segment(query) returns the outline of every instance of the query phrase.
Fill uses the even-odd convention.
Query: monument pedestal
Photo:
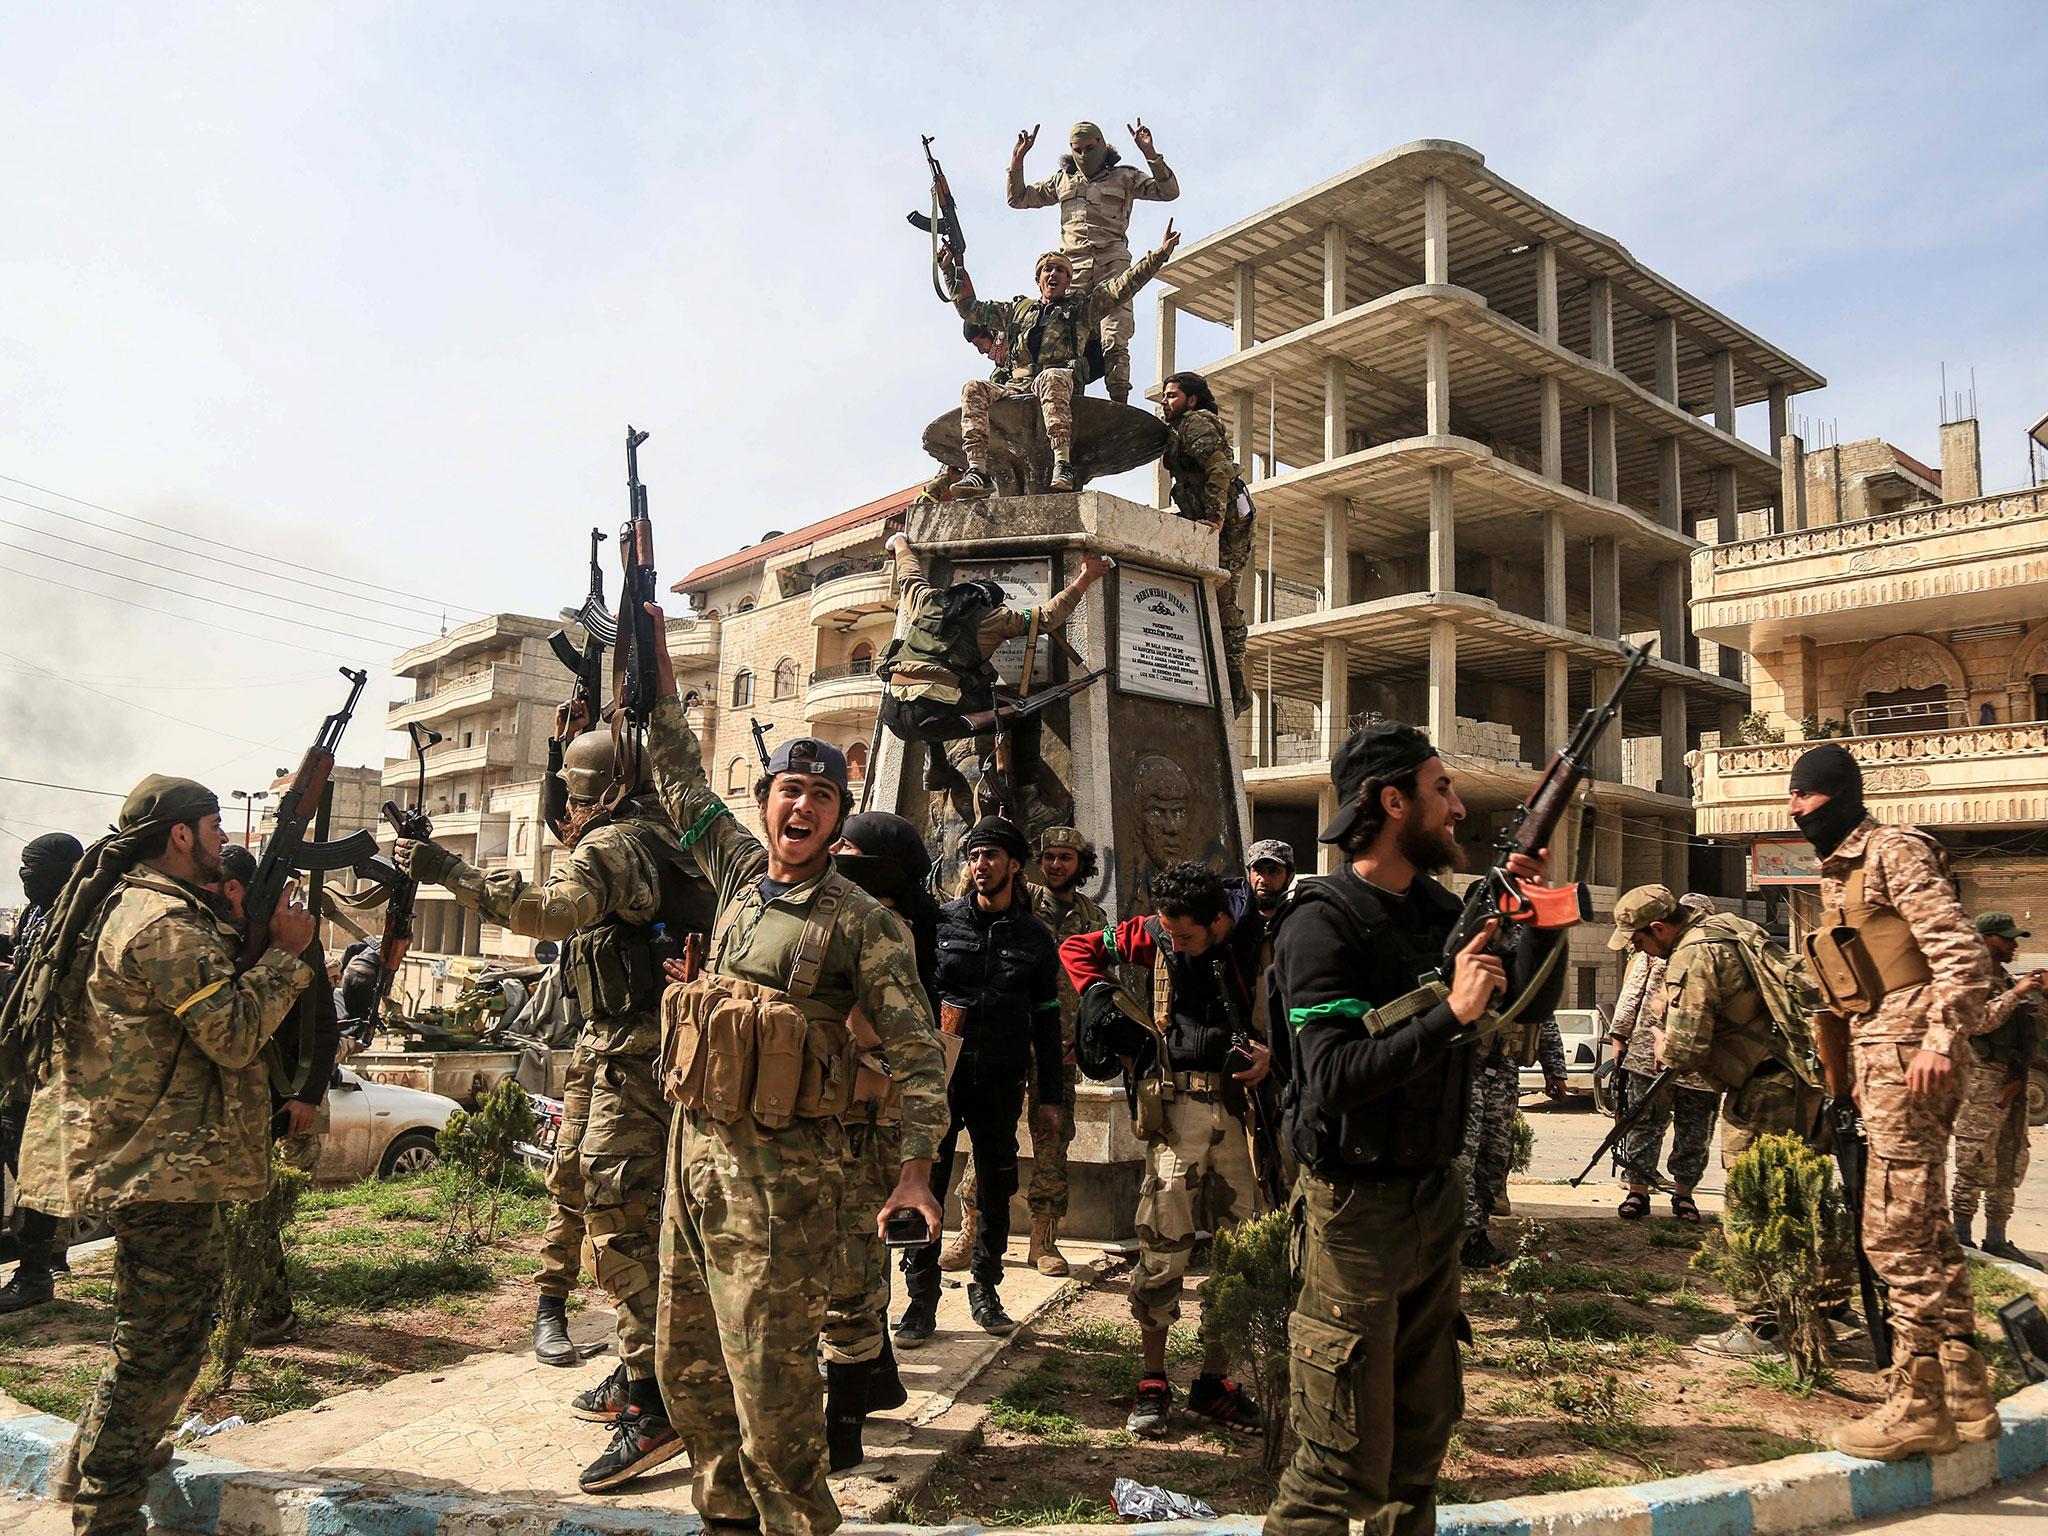
[[[1097,848],[1101,868],[1087,891],[1117,919],[1149,911],[1149,883],[1163,866],[1183,859],[1208,863],[1225,875],[1239,875],[1249,826],[1215,601],[1216,533],[1197,523],[1104,493],[1084,491],[950,503],[915,510],[908,531],[935,585],[991,576],[1003,584],[1014,607],[1044,599],[1072,580],[1089,551],[1111,555],[1117,568],[1085,595],[1061,636],[1041,636],[1034,661],[1034,690],[1107,667],[1104,677],[1038,717],[1041,768],[1035,782],[1019,788],[1027,835],[1063,822],[1077,826]],[[924,788],[926,747],[883,732],[871,771],[871,808],[895,811],[920,828],[939,868],[942,897],[958,890],[959,842],[969,827],[945,793]],[[993,660],[1003,688],[1015,692],[1023,674],[1022,637],[1003,647]]]

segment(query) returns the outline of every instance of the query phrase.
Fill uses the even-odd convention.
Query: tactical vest
[[[706,932],[714,912],[715,895],[679,848],[662,837],[654,823],[631,816],[610,822],[628,834],[657,867],[660,889],[657,912],[644,922],[630,922],[614,915],[573,934],[564,946],[562,973],[587,1021],[595,1022],[654,1010],[668,982],[652,949],[653,926],[663,923],[679,959],[686,935]]]
[[[980,649],[979,631],[982,621],[994,610],[985,604],[972,604],[949,625],[945,622],[946,592],[935,588],[921,600],[903,635],[891,640],[875,670],[886,685],[894,682],[897,671],[909,665],[916,669],[904,682],[950,682],[960,687],[962,713],[992,708],[995,674]]]
[[[1773,943],[1757,924],[1724,912],[1696,919],[1674,947],[1672,961],[1689,945],[1726,944],[1740,957],[1751,986],[1718,1006],[1713,1034],[1701,1072],[1727,1090],[1738,1090],[1768,1061],[1780,1062],[1811,1087],[1821,1080],[1812,1022],[1819,1000],[1811,982],[1788,953]]]
[[[1829,1007],[1844,1016],[1861,1017],[1875,1012],[1887,994],[1926,984],[1932,979],[1931,969],[1912,932],[1909,921],[1894,907],[1865,900],[1869,838],[1863,853],[1844,883],[1842,905],[1824,910],[1819,925],[1801,941],[1815,979]],[[1934,840],[1916,829],[1900,828],[1902,835],[1918,838],[1935,850],[1939,866],[1947,877],[1947,863]]]
[[[741,903],[735,899],[719,917],[713,939],[711,965],[692,982],[672,984],[662,997],[662,1038],[659,1079],[666,1100],[727,1125],[749,1116],[765,1131],[785,1130],[797,1119],[835,1118],[844,1115],[852,1102],[860,1049],[846,1014],[812,997],[835,926],[853,885],[834,870],[822,878],[791,959],[787,987],[778,989],[715,972]]]

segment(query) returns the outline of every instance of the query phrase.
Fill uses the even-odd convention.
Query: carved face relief
[[[1136,766],[1140,842],[1149,864],[1159,868],[1192,857],[1188,847],[1189,815],[1192,792],[1188,776],[1176,761],[1155,751],[1141,756]]]

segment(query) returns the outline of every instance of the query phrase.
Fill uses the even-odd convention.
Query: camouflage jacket
[[[1889,906],[1905,918],[1932,975],[1928,983],[1887,993],[1874,1013],[1851,1021],[1855,1041],[1914,1044],[1936,1053],[1953,1055],[1956,1040],[1982,1031],[1991,967],[1988,949],[1960,906],[1946,859],[1932,839],[1913,828],[1881,824],[1867,816],[1822,863],[1822,908],[1841,907],[1847,880],[1860,864],[1865,870],[1863,899],[1874,906]]]
[[[1609,1037],[1625,1045],[1621,1066],[1642,1076],[1652,1076],[1658,1069],[1653,1032],[1665,1025],[1667,1014],[1664,984],[1668,962],[1641,951],[1632,954],[1613,1013]],[[1676,1080],[1677,1085],[1701,1091],[1715,1091],[1715,1084],[1697,1072],[1681,1072]]]
[[[1047,369],[1064,368],[1074,372],[1078,386],[1092,380],[1085,354],[1088,342],[1102,318],[1119,308],[1163,266],[1167,254],[1156,249],[1116,278],[1084,292],[1077,285],[1056,302],[1046,302],[1038,294],[1020,295],[1009,301],[982,300],[963,293],[954,303],[962,318],[1008,336],[1009,381],[1023,384]]]
[[[269,1186],[271,1091],[262,1051],[314,974],[304,961],[273,947],[240,976],[234,971],[240,937],[196,888],[144,867],[129,872],[109,905],[93,945],[85,1006],[60,1023],[49,1077],[34,1094],[21,1152],[21,1201],[61,1219],[137,1202],[199,1203],[260,1198]]]
[[[1172,478],[1172,498],[1181,516],[1204,521],[1222,521],[1231,507],[1231,486],[1241,478],[1224,425],[1215,412],[1192,407],[1168,424],[1169,437],[1163,458]]]
[[[822,876],[767,899],[759,887],[768,867],[765,847],[733,817],[706,777],[700,744],[675,696],[659,699],[650,720],[647,743],[658,791],[686,846],[715,889],[721,923],[735,903],[717,960],[717,973],[775,988],[787,988],[790,968]],[[949,1122],[943,1061],[909,933],[898,917],[857,886],[848,888],[811,997],[843,1012],[858,1004],[877,1035],[892,1079],[901,1091],[902,1159],[932,1158]]]
[[[1056,174],[1036,182],[1025,182],[1021,165],[1013,163],[1008,173],[1007,202],[1011,208],[1026,209],[1058,205],[1061,211],[1061,249],[1079,264],[1085,258],[1109,255],[1128,256],[1127,231],[1133,204],[1138,200],[1174,201],[1180,192],[1176,176],[1160,156],[1149,160],[1149,173],[1117,162],[1116,151],[1110,150],[1108,162],[1092,177],[1085,174],[1071,154],[1062,156]]]
[[[1032,912],[1052,934],[1055,947],[1076,934],[1102,931],[1109,924],[1104,910],[1090,898],[1075,889],[1064,899],[1043,885],[1028,883]],[[1078,995],[1063,965],[1058,968],[1058,986],[1061,1008],[1062,1037],[1069,1065],[1073,1064],[1073,1051]]]
[[[2042,1015],[2042,993],[2021,994],[2014,991],[2015,979],[2003,965],[1993,962],[1989,999],[1985,1012],[1986,1030],[1970,1039],[1973,1048],[1981,1061],[2003,1067],[2005,1081],[2024,1080],[2038,1048]]]
[[[943,669],[929,669],[915,661],[897,662],[889,683],[889,692],[901,699],[929,698],[942,704],[957,704],[961,693],[954,676]],[[990,612],[981,622],[975,638],[985,661],[1007,640],[1028,634],[1035,607],[1005,605]],[[900,611],[913,614],[935,590],[916,554],[906,541],[893,547]],[[1078,583],[1071,583],[1042,604],[1035,605],[1041,634],[1050,634],[1065,626],[1082,596]]]
[[[1737,1089],[1766,1057],[1805,1073],[1811,1066],[1793,1060],[1794,1045],[1773,1027],[1768,1008],[1740,948],[1743,938],[1762,938],[1754,924],[1730,914],[1719,913],[1690,921],[1666,961],[1662,983],[1664,1038],[1661,1057],[1665,1066],[1700,1075],[1696,1080],[1709,1088]]]

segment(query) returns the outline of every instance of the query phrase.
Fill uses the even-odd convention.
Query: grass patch
[[[988,1523],[998,1528],[1038,1527],[1061,1525],[1113,1523],[1117,1518],[1114,1508],[1107,1500],[1076,1496],[1065,1500],[1012,1500],[1000,1502],[988,1513]]]
[[[1744,1369],[1760,1383],[1803,1399],[1811,1397],[1815,1391],[1833,1391],[1837,1384],[1837,1376],[1833,1369],[1823,1362],[1810,1382],[1802,1380],[1794,1364],[1788,1357],[1754,1359],[1743,1362]]]
[[[321,1399],[323,1392],[296,1361],[280,1361],[254,1355],[244,1362],[245,1402],[240,1411],[252,1422],[310,1406]]]
[[[1586,1297],[1558,1301],[1550,1309],[1545,1321],[1553,1337],[1572,1340],[1619,1340],[1632,1332],[1631,1325],[1610,1300],[1600,1297]]]
[[[2032,1294],[2032,1286],[1995,1265],[1973,1257],[1967,1260],[1969,1278],[1979,1315],[1995,1320],[1998,1308],[2006,1302],[2020,1296]]]
[[[73,1280],[69,1288],[75,1300],[86,1301],[110,1306],[116,1299],[115,1285],[111,1280],[99,1279]]]
[[[998,1429],[1035,1437],[1051,1445],[1086,1445],[1092,1438],[1079,1420],[1055,1405],[1065,1392],[1059,1372],[1043,1361],[1031,1371],[1002,1390],[990,1401],[988,1423]]]
[[[1681,1290],[1666,1298],[1664,1304],[1680,1316],[1695,1320],[1717,1320],[1724,1315],[1721,1310],[1697,1295],[1687,1290]]]
[[[90,1363],[63,1367],[54,1372],[41,1368],[33,1369],[15,1365],[0,1364],[0,1390],[40,1412],[75,1422],[80,1418],[93,1393],[101,1373],[100,1363]]]
[[[1660,1224],[1649,1227],[1644,1233],[1646,1244],[1653,1248],[1694,1250],[1698,1248],[1703,1239],[1703,1228],[1675,1222],[1668,1224]]]
[[[1545,1387],[1554,1409],[1567,1420],[1567,1433],[1584,1444],[1599,1450],[1627,1451],[1653,1441],[1659,1433],[1642,1426],[1641,1414],[1649,1396],[1639,1389],[1625,1387],[1610,1370],[1595,1377],[1573,1376],[1550,1380]]]
[[[1546,1494],[1576,1491],[1606,1486],[1612,1481],[1611,1476],[1597,1463],[1586,1460],[1576,1460],[1557,1467],[1538,1472],[1530,1478],[1529,1492],[1533,1494]]]
[[[446,1255],[433,1258],[378,1256],[345,1257],[331,1262],[311,1262],[296,1252],[288,1259],[294,1295],[315,1305],[350,1311],[372,1312],[414,1306],[455,1295],[492,1290],[495,1282],[491,1267],[476,1257]]]
[[[1079,1318],[1059,1331],[1060,1342],[1065,1348],[1082,1351],[1127,1351],[1137,1349],[1142,1341],[1136,1324],[1097,1318]]]

